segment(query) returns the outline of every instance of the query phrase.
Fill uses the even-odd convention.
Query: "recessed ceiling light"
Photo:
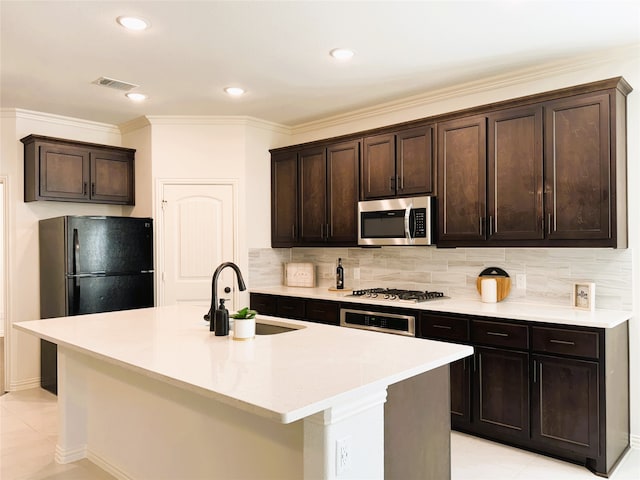
[[[233,96],[240,96],[244,94],[245,92],[244,88],[238,87],[226,87],[224,90],[228,95]]]
[[[130,100],[135,101],[137,102],[142,101],[147,99],[147,95],[141,93],[129,92],[131,93],[127,93],[124,95],[130,99]]]
[[[330,55],[334,58],[340,60],[347,60],[353,57],[354,55],[354,51],[344,48],[336,48],[330,51]]]
[[[144,19],[138,17],[126,16],[120,16],[115,20],[122,26],[130,30],[144,30],[150,27],[150,23]]]

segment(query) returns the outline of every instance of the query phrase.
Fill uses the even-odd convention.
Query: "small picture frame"
[[[587,310],[591,311],[595,310],[595,283],[586,282],[573,283],[572,298],[572,306],[577,309]]]

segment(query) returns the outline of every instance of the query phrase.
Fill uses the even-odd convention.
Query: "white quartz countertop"
[[[262,316],[258,315],[258,322],[292,326],[300,329],[275,335],[259,335],[249,341],[235,341],[230,337],[215,336],[203,319],[203,308],[190,306],[168,306],[125,311],[18,322],[13,327],[70,349],[78,351],[137,372],[284,423],[290,423],[341,403],[455,361],[473,353],[472,347],[387,334]]]
[[[390,306],[415,310],[451,313],[507,319],[521,320],[545,323],[603,328],[612,328],[632,318],[632,312],[626,311],[597,309],[593,311],[578,310],[571,307],[552,306],[504,301],[496,303],[484,303],[479,300],[459,300],[451,298],[415,303],[392,301],[381,299],[348,296],[352,291],[337,292],[326,288],[311,288],[279,286],[252,288],[250,293],[258,293],[320,299],[361,304]]]

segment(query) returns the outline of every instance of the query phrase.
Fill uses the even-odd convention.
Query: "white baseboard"
[[[631,435],[630,438],[630,442],[631,448],[636,449],[640,449],[640,435]]]
[[[125,472],[112,464],[98,454],[90,450],[87,453],[87,459],[106,472],[113,476],[119,480],[133,480],[133,478]]]
[[[59,445],[56,445],[55,452],[55,458],[56,462],[61,464],[65,464],[77,461],[82,459],[87,456],[87,451],[86,446],[82,446],[74,449],[66,450],[62,449]]]
[[[41,381],[39,376],[34,378],[18,381],[12,381],[9,386],[8,391],[17,391],[30,389],[35,388],[39,388]]]

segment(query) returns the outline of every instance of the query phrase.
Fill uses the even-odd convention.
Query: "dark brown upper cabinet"
[[[26,201],[46,200],[134,205],[135,201],[134,188],[134,164],[135,150],[126,148],[72,141],[36,135],[30,135],[20,140],[24,143],[24,199]]]
[[[473,116],[441,123],[437,125],[438,139],[438,244],[457,246],[468,242],[472,244],[485,240],[486,195],[486,116]]]
[[[298,160],[296,151],[285,151],[272,154],[271,165],[271,247],[290,247],[296,243],[299,235],[298,228]]]
[[[348,246],[357,244],[357,212],[359,177],[360,151],[360,141],[352,141],[328,146],[327,148],[327,221],[326,240],[331,243]]]
[[[272,247],[339,245],[344,246],[355,246],[357,242],[357,213],[360,146],[360,140],[351,141],[297,150],[289,150],[274,152],[272,156]]]
[[[323,146],[309,150],[304,150],[298,154],[299,180],[300,195],[299,200],[299,210],[300,242],[313,243],[322,243],[325,239],[327,224],[326,206],[327,202],[327,173],[326,150]]]
[[[385,198],[397,196],[430,195],[434,193],[433,143],[433,127],[429,125],[417,128],[409,129],[396,132],[365,137],[363,143],[361,190],[361,198],[366,199]]]
[[[437,125],[439,186],[438,211],[438,245],[446,247],[457,246],[579,246],[627,248],[625,96],[631,89],[621,78],[618,84],[598,91],[563,97],[446,121]]]
[[[355,245],[342,231],[351,232],[351,217],[356,215],[357,199],[353,201],[353,209],[340,210],[336,205],[347,206],[352,192],[352,165],[346,160],[339,164],[350,172],[333,175],[328,146],[355,143],[362,146],[358,188],[360,200],[418,195],[435,195],[437,207],[437,246],[442,247],[499,246],[510,247],[627,247],[626,97],[633,90],[622,77],[609,79],[480,106],[350,135],[274,150],[273,155],[294,151],[303,155],[298,176],[304,184],[304,194],[296,190],[297,205],[305,207],[292,214],[297,220],[287,223],[287,242],[271,242],[276,246],[336,244]],[[344,182],[341,198],[335,201],[338,181]],[[323,154],[327,176],[321,179],[316,172],[322,171]],[[279,217],[292,212],[273,212],[280,229]],[[283,238],[277,229],[272,238]],[[345,213],[343,220],[336,217],[337,213]],[[293,195],[291,190],[277,195]]]
[[[592,240],[613,243],[616,224],[614,201],[615,193],[616,163],[612,162],[611,125],[610,93],[605,92],[597,94],[577,96],[545,104],[545,137],[546,141],[545,164],[546,175],[545,190],[545,210],[547,226],[547,235],[550,240]],[[617,194],[625,196],[624,186],[619,184]],[[624,175],[624,171],[616,173]]]
[[[491,242],[504,241],[540,240],[544,238],[543,209],[543,111],[541,105],[525,106],[492,113],[488,117],[487,202],[486,238]]]

